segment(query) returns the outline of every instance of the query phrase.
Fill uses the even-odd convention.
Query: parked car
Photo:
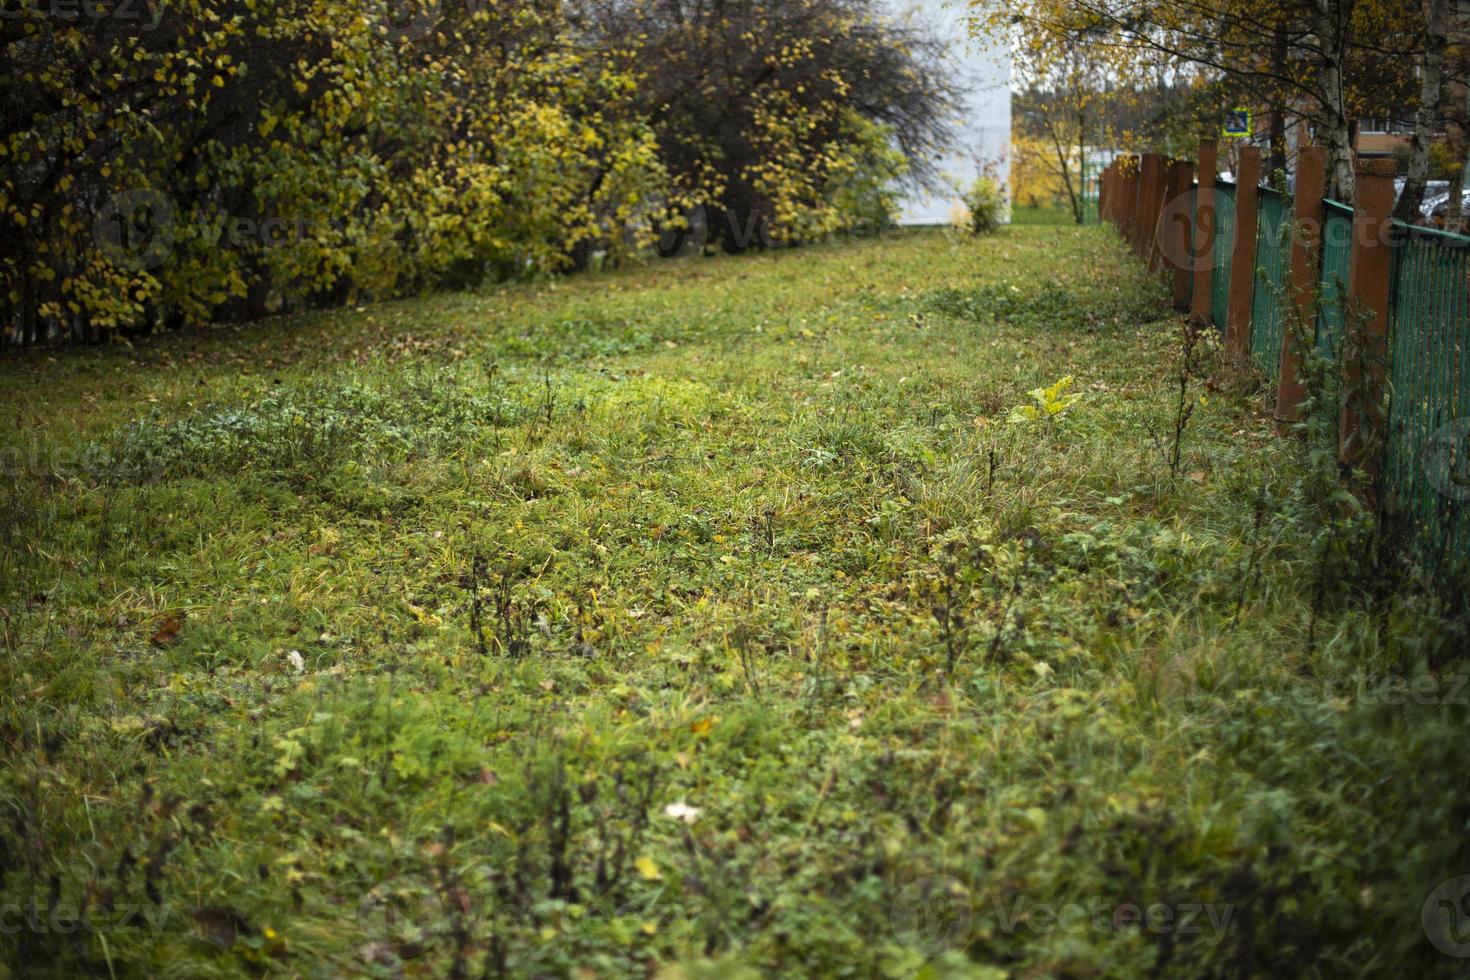
[[[1426,195],[1420,209],[1425,224],[1438,228],[1445,228],[1448,218],[1449,191],[1445,190],[1434,194]],[[1465,233],[1467,229],[1467,218],[1470,218],[1470,187],[1461,191],[1461,216],[1459,228],[1446,229]]]

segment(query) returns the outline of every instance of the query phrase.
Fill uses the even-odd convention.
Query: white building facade
[[[950,45],[951,76],[962,93],[960,114],[954,125],[954,148],[934,163],[950,187],[940,192],[909,192],[904,200],[899,221],[906,225],[948,224],[964,209],[959,197],[983,171],[992,174],[1008,190],[1011,131],[1010,55],[1004,46],[987,45],[969,36],[967,3],[942,0],[888,0],[899,17],[913,16],[936,30]]]

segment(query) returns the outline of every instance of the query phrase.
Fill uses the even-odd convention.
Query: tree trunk
[[[1086,128],[1086,114],[1085,105],[1079,101],[1079,107],[1077,113],[1077,144],[1079,159],[1079,182],[1080,192],[1074,216],[1077,224],[1084,224],[1086,219],[1088,184],[1088,166]]]
[[[1286,128],[1285,113],[1279,99],[1272,99],[1273,104],[1268,115],[1269,151],[1269,164],[1268,183],[1274,186],[1275,174],[1285,171],[1287,163]],[[1278,77],[1285,77],[1288,70],[1287,56],[1288,52],[1286,32],[1283,27],[1277,26],[1273,32],[1271,61],[1273,73]]]
[[[1079,225],[1082,221],[1078,194],[1075,188],[1070,167],[1069,152],[1069,143],[1064,141],[1063,136],[1057,132],[1057,125],[1053,122],[1050,126],[1050,131],[1057,162],[1058,172],[1063,182],[1064,188],[1068,196],[1074,219]]]
[[[1350,43],[1349,34],[1354,0],[1314,0],[1316,28],[1322,56],[1320,81],[1328,150],[1331,196],[1345,203],[1352,203],[1354,182],[1351,135],[1345,97],[1343,71]]]
[[[32,346],[37,342],[39,334],[39,323],[37,287],[36,278],[27,271],[22,300],[20,335],[21,346]]]
[[[1429,151],[1439,113],[1443,84],[1443,66],[1447,37],[1448,0],[1427,0],[1426,40],[1420,61],[1421,91],[1410,148],[1410,158],[1406,183],[1393,215],[1403,222],[1418,223],[1429,167]]]
[[[1446,88],[1446,128],[1453,159],[1460,164],[1451,175],[1445,227],[1452,231],[1461,231],[1463,191],[1470,173],[1470,86],[1461,81],[1453,81]]]

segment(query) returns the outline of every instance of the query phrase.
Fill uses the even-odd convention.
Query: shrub
[[[558,7],[410,4],[399,21],[339,0],[296,0],[244,10],[221,0],[172,7],[149,31],[124,18],[58,18],[30,5],[0,26],[17,79],[0,160],[0,325],[25,342],[65,333],[88,340],[171,325],[257,318],[268,313],[402,295],[465,279],[532,274],[564,267],[589,239],[622,245],[629,226],[648,221],[637,209],[666,186],[652,132],[630,101],[634,79],[577,39]]]
[[[662,160],[675,187],[703,209],[707,237],[728,250],[814,239],[856,224],[883,226],[893,211],[892,184],[903,173],[922,181],[931,175],[925,160],[947,141],[946,117],[955,109],[952,69],[945,64],[945,48],[918,23],[893,20],[875,0],[762,0],[733,4],[675,0],[575,0],[576,18],[609,47],[627,46],[640,80],[636,97],[656,131]]]
[[[196,0],[144,24],[121,8],[106,17],[58,17],[31,3],[0,19],[11,86],[0,153],[0,337],[27,343],[57,337],[84,340],[414,294],[430,289],[545,274],[640,250],[677,214],[704,203],[720,231],[806,241],[859,222],[881,224],[893,207],[888,188],[904,168],[916,174],[942,134],[949,88],[937,66],[938,42],[878,19],[872,0],[811,0],[725,5],[589,0],[564,4],[490,4],[413,0],[388,6],[312,0],[241,6],[229,0]]]
[[[996,231],[1004,221],[1006,204],[1002,190],[998,182],[992,177],[983,175],[975,179],[964,198],[965,204],[968,210],[968,229],[973,234],[987,234]]]

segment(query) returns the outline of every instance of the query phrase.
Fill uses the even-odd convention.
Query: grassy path
[[[1426,895],[1467,864],[1467,733],[1449,622],[1415,593],[1377,615],[1346,585],[1318,595],[1322,548],[1310,463],[1297,440],[1275,438],[1250,382],[1221,368],[1197,391],[1176,479],[1153,438],[1173,421],[1178,335],[1156,289],[1102,230],[1038,226],[972,242],[932,233],[760,256],[669,263],[487,293],[445,296],[115,349],[0,362],[7,481],[0,502],[0,755],[0,944],[15,975],[571,975],[1132,976],[1449,974],[1461,963],[1428,945],[1418,919]],[[1052,423],[1009,424],[1010,409],[1066,374],[1081,399]],[[1363,695],[1362,679],[1414,678],[1435,696],[1398,703]]]

